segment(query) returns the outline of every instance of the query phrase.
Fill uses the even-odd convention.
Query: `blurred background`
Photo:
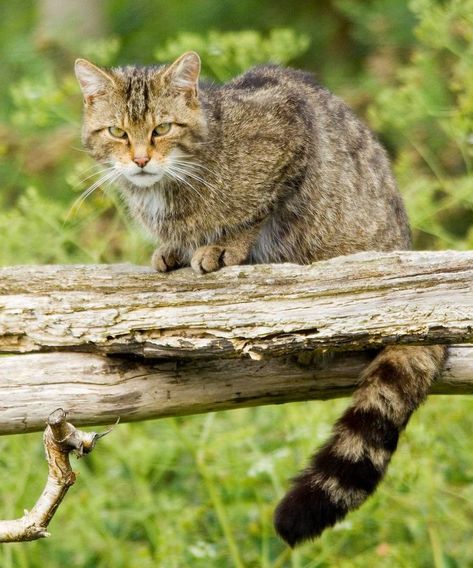
[[[270,61],[314,71],[319,80],[344,99],[372,126],[388,149],[408,209],[417,249],[473,248],[473,0],[238,0],[165,1],[161,0],[0,0],[0,264],[134,261],[147,264],[154,244],[128,219],[112,187],[99,188],[85,201],[80,197],[95,182],[95,166],[82,149],[80,141],[81,96],[72,72],[73,60],[80,55],[102,65],[168,62],[190,48],[200,52],[206,78],[222,82],[256,63]],[[112,567],[128,568],[233,567],[433,567],[438,568],[473,567],[473,400],[459,396],[432,398],[413,418],[387,477],[377,494],[362,509],[317,541],[291,554],[274,535],[271,517],[275,503],[315,446],[323,441],[346,400],[241,410],[118,427],[89,458],[78,463],[79,480],[51,525],[52,538],[43,542],[5,546],[0,549],[1,568]],[[0,518],[17,516],[36,499],[46,472],[40,435],[0,438],[0,460],[2,481]]]

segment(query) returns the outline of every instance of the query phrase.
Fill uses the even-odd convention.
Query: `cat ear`
[[[185,53],[174,62],[166,71],[165,76],[169,78],[172,84],[178,89],[191,92],[196,96],[198,92],[198,81],[200,72],[201,64],[199,55],[195,52],[191,51]]]
[[[84,101],[86,104],[92,102],[93,98],[102,94],[103,94],[114,85],[113,79],[106,72],[84,59],[77,59],[75,63],[75,73],[81,88],[84,97]]]

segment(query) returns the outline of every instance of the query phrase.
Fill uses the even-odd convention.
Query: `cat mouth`
[[[140,171],[131,173],[124,174],[132,184],[141,187],[147,187],[155,184],[161,181],[163,177],[163,172],[155,172]]]

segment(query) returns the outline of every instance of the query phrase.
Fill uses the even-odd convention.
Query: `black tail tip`
[[[275,528],[280,537],[292,548],[305,541],[313,539],[319,536],[325,528],[332,526],[346,515],[347,508],[330,500],[329,495],[322,489],[310,483],[310,480],[301,480],[286,494],[276,509],[274,517]]]

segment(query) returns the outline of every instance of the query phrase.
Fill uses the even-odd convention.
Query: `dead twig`
[[[49,471],[47,481],[44,490],[33,508],[29,511],[25,510],[23,517],[13,520],[6,520],[0,521],[0,542],[4,543],[13,542],[30,541],[50,536],[46,529],[70,487],[74,484],[76,477],[70,465],[69,454],[73,451],[79,458],[91,452],[99,438],[108,433],[85,432],[77,429],[70,423],[66,421],[66,412],[60,408],[50,414],[44,434],[43,439]]]

